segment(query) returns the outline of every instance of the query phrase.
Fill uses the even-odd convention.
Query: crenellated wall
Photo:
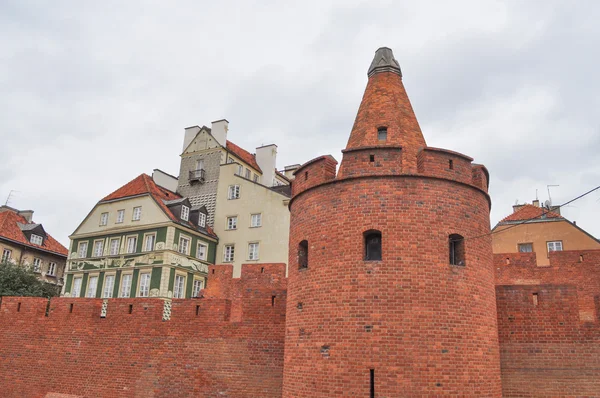
[[[57,298],[49,300],[38,298],[4,297],[0,303],[0,377],[3,397],[42,397],[49,393],[69,394],[85,397],[250,397],[280,397],[282,380],[286,291],[285,264],[253,264],[248,266],[240,279],[232,280],[227,266],[216,266],[209,276],[209,286],[202,299],[164,301],[159,299],[109,299]]]

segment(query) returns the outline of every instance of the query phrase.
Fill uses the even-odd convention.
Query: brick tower
[[[472,164],[472,158],[456,152],[427,146],[402,82],[401,70],[390,49],[379,48],[368,71],[368,83],[337,176],[335,159],[327,155],[308,161],[296,171],[292,190],[289,270],[283,397],[388,397],[455,395],[501,397],[500,368],[491,241],[489,221],[490,199],[487,193],[489,176],[485,166]]]

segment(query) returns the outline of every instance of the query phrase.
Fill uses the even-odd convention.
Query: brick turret
[[[297,170],[290,207],[291,221],[283,396],[288,398],[345,396],[380,397],[453,395],[501,397],[500,369],[493,266],[489,219],[488,173],[484,166],[472,164],[472,158],[453,151],[427,147],[403,85],[400,67],[389,48],[380,48],[368,72],[369,80],[337,176],[333,157],[322,156],[306,163]]]

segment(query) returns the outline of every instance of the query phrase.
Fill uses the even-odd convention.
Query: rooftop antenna
[[[8,206],[8,203],[10,202],[11,196],[16,192],[20,192],[16,190],[11,190],[9,193],[5,202],[5,206]]]
[[[547,185],[548,197],[549,206],[552,206],[552,199],[550,193],[550,187],[558,187],[561,185]]]

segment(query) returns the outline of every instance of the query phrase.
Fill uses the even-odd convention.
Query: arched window
[[[381,232],[376,230],[370,230],[365,232],[364,233],[365,260],[370,261],[380,261],[382,258],[382,239]]]
[[[461,235],[455,234],[451,234],[449,237],[449,261],[451,265],[465,266],[465,260],[464,239]]]
[[[298,268],[301,269],[308,268],[308,240],[304,240],[299,243],[298,250]]]

